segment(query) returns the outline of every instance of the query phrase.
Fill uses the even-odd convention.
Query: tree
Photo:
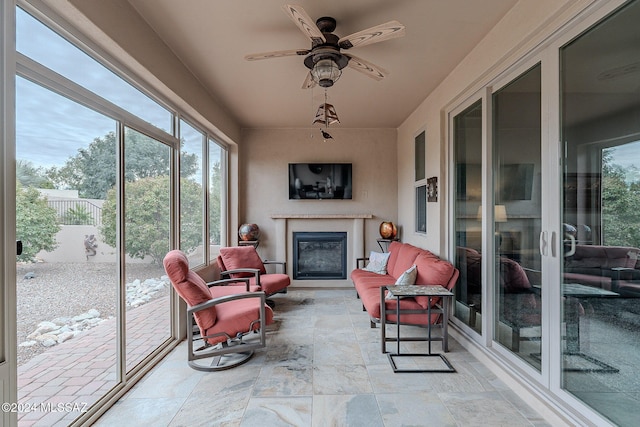
[[[51,251],[57,247],[55,236],[60,229],[57,220],[57,214],[56,210],[48,206],[46,197],[41,196],[39,192],[33,187],[24,187],[18,182],[16,189],[16,235],[17,239],[22,241],[23,245],[23,250],[21,255],[16,258],[20,261],[29,262],[35,261],[36,254],[42,250]]]
[[[606,245],[640,247],[640,181],[629,181],[636,167],[625,168],[612,162],[612,153],[606,149],[603,153],[602,211],[603,241]]]
[[[147,256],[151,257],[152,261],[159,264],[170,248],[169,238],[171,234],[170,211],[170,180],[168,176],[158,176],[145,178],[125,183],[125,249],[127,254],[133,258],[143,259]],[[116,197],[115,188],[108,191],[102,211],[102,225],[100,229],[104,242],[112,246],[116,246]],[[181,196],[187,206],[197,204],[202,194],[202,189],[201,185],[190,180],[182,178],[180,184]],[[182,250],[189,253],[202,243],[202,227],[183,227],[181,238]],[[201,210],[191,210],[185,209],[181,214],[181,223],[186,224],[200,223],[202,214]]]
[[[45,188],[52,189],[54,188],[53,183],[46,177],[45,172],[42,168],[34,166],[32,162],[25,160],[17,160],[16,167],[16,179],[22,186],[27,187]]]
[[[103,137],[94,139],[87,148],[80,148],[77,155],[68,159],[62,167],[52,167],[46,171],[47,177],[55,184],[56,188],[68,188],[77,189],[81,198],[105,199],[107,192],[116,184],[116,132],[110,132]],[[137,132],[132,131],[126,133],[125,156],[125,180],[130,181],[143,178],[169,175],[170,163],[170,156],[158,156],[158,142]],[[194,174],[198,167],[198,157],[194,154],[181,153],[181,176],[185,177]]]
[[[209,216],[210,236],[210,244],[220,244],[221,238],[221,213],[222,205],[221,201],[222,191],[222,187],[220,162],[215,162],[211,167],[210,182],[211,180],[210,191]]]

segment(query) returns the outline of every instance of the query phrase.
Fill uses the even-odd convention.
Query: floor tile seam
[[[501,391],[497,390],[493,391],[488,391],[466,392],[461,391],[451,392],[436,392],[436,394],[440,400],[444,402],[444,404],[449,411],[449,405],[447,405],[447,400],[443,399],[440,395],[442,394],[446,395],[455,394],[463,394],[468,396],[469,394],[480,395],[491,394],[493,395],[498,394],[501,399],[491,399],[494,401],[500,401],[508,404],[508,406],[514,410],[523,420],[532,426],[536,425],[529,419],[529,417],[522,413],[517,406],[503,395]],[[503,415],[508,415],[510,414],[503,413]],[[528,405],[525,401],[524,403]]]
[[[520,396],[515,395],[511,389],[507,390],[498,390],[494,390],[500,395],[502,399],[514,408],[516,412],[522,416],[525,420],[534,425],[533,421],[530,418],[526,413],[524,413],[516,403],[512,401],[512,398],[508,394],[509,392],[517,398]],[[530,413],[534,413],[540,417],[539,420],[544,421],[544,418],[530,405],[524,400],[520,399],[522,404],[527,407],[530,411]]]
[[[417,392],[405,391],[401,391],[397,393],[386,393],[388,392],[380,393],[376,393],[375,396],[377,405],[380,412],[380,416],[384,424],[384,418],[382,414],[380,399],[384,396],[390,396],[406,394],[415,395]],[[439,395],[439,393],[434,393],[438,399],[440,405],[446,412],[450,417],[455,422],[457,427],[463,427],[463,424],[457,421],[453,413],[449,409],[449,408],[443,400]]]

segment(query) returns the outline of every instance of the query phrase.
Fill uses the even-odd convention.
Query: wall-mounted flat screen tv
[[[289,199],[293,200],[306,199],[320,200],[331,199],[352,199],[352,163],[289,163]]]

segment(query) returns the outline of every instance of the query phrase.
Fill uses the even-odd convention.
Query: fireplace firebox
[[[347,278],[347,232],[293,232],[293,278],[297,280],[343,280]]]

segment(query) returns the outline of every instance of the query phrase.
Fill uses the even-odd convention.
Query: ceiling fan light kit
[[[340,77],[342,72],[338,65],[330,57],[325,59],[322,59],[315,63],[311,71],[313,81],[323,88],[331,87]]]
[[[247,55],[245,60],[254,60],[274,58],[288,56],[305,56],[304,65],[310,70],[302,87],[308,89],[318,85],[325,88],[331,87],[340,77],[343,69],[347,66],[360,72],[375,80],[380,80],[388,74],[384,69],[353,55],[341,52],[356,47],[375,43],[403,36],[405,32],[405,26],[396,21],[392,21],[340,38],[332,32],[336,29],[336,20],[331,17],[322,17],[316,20],[314,26],[313,21],[301,6],[287,4],[282,7],[285,12],[300,29],[311,40],[311,49],[302,49],[279,51]]]

